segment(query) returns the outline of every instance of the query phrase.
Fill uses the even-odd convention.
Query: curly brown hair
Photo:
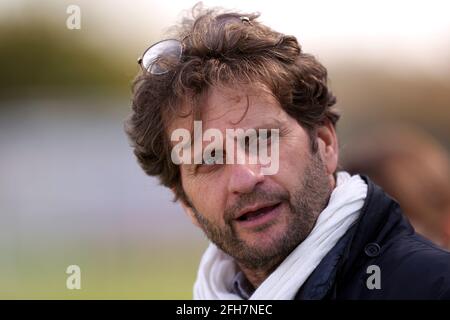
[[[175,191],[175,199],[187,200],[182,187],[179,167],[171,161],[171,145],[167,128],[174,115],[181,115],[182,106],[189,102],[195,119],[201,119],[201,102],[210,87],[221,85],[234,87],[236,83],[252,85],[258,83],[269,89],[285,111],[299,123],[309,133],[312,151],[317,149],[315,136],[316,128],[326,121],[331,121],[334,126],[339,118],[339,114],[331,108],[337,102],[327,85],[327,70],[311,55],[303,52],[295,37],[284,35],[273,30],[257,21],[259,14],[246,14],[234,12],[225,12],[220,9],[205,9],[197,5],[192,9],[192,17],[185,17],[180,25],[176,26],[176,38],[182,42],[183,50],[182,60],[170,66],[170,71],[161,75],[156,75],[143,71],[137,77],[133,86],[132,112],[125,122],[125,130],[129,137],[140,165],[148,175],[158,177],[161,184]]]

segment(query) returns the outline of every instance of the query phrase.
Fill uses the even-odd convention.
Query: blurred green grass
[[[151,246],[125,247],[118,248],[113,246],[81,249],[80,247],[52,249],[46,253],[40,251],[16,253],[17,260],[13,270],[6,273],[4,269],[0,278],[0,299],[192,299],[192,289],[201,255],[205,247],[200,246],[166,246],[162,243],[160,247]],[[72,264],[77,264],[81,269],[81,290],[70,290],[66,288],[66,280],[69,275],[65,273],[67,267]]]

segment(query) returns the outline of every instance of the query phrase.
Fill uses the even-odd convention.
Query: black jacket
[[[427,299],[450,299],[450,252],[444,250],[417,234],[404,216],[397,202],[391,198],[379,187],[363,176],[368,186],[368,193],[360,217],[324,258],[297,293],[295,299]],[[375,272],[379,275],[379,288],[373,288]],[[368,280],[372,285],[370,290],[367,284]],[[374,270],[379,267],[378,271]]]

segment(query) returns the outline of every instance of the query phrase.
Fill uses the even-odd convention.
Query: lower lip
[[[269,211],[256,217],[250,220],[235,220],[238,224],[239,225],[246,228],[252,228],[259,227],[270,222],[276,218],[281,212],[282,203],[279,203],[279,204]]]

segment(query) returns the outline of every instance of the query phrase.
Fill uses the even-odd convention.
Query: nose
[[[235,194],[240,193],[248,193],[252,192],[256,185],[264,181],[264,176],[261,169],[261,165],[247,164],[233,164],[229,165],[230,175],[228,187],[228,191]]]

